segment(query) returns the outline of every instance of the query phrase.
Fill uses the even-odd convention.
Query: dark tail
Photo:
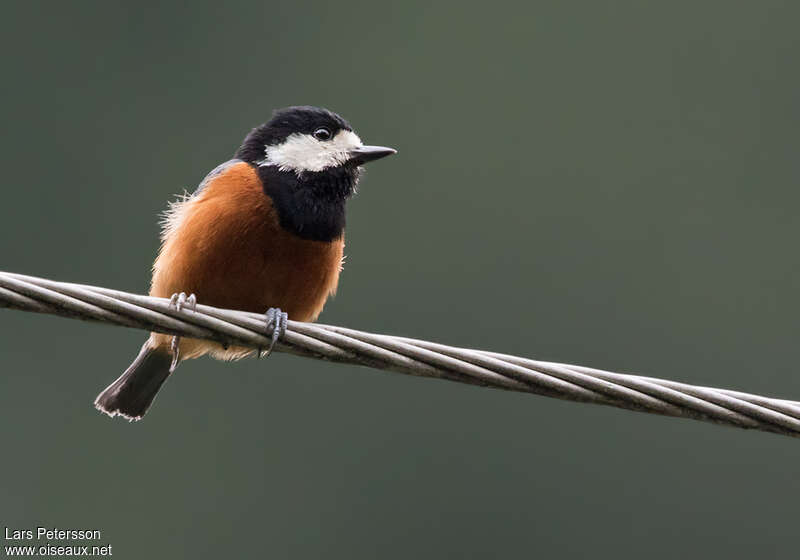
[[[157,393],[171,372],[172,359],[170,353],[164,349],[151,347],[149,339],[142,347],[139,354],[134,361],[120,377],[99,394],[94,403],[96,408],[102,412],[112,417],[120,415],[130,420],[138,420],[142,418],[152,403]]]

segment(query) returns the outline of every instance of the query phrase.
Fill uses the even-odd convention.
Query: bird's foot
[[[195,294],[191,294],[188,296],[183,292],[179,293],[174,293],[170,299],[169,306],[175,308],[179,313],[185,308],[196,311],[196,298]],[[180,356],[180,352],[179,345],[181,337],[177,335],[173,336],[171,344],[172,360],[170,368],[170,372],[174,371],[178,364]]]
[[[270,355],[278,339],[285,333],[288,322],[288,314],[284,312],[279,308],[269,308],[265,315],[267,334],[271,334],[271,341],[270,345],[265,351],[259,350],[258,355],[259,358],[266,357]]]

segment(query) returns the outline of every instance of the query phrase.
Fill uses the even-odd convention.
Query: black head
[[[252,164],[262,166],[273,166],[300,174],[308,172],[318,172],[342,166],[357,167],[362,164],[395,153],[394,149],[375,146],[364,146],[347,121],[337,114],[323,108],[308,106],[296,106],[275,111],[270,121],[252,130],[245,139],[236,156]]]
[[[292,134],[313,136],[316,131],[320,130],[320,136],[325,137],[321,129],[326,129],[332,136],[341,131],[353,131],[348,122],[338,115],[326,109],[310,106],[298,106],[276,110],[271,120],[255,128],[247,135],[237,153],[237,157],[251,163],[256,163],[266,158],[266,146],[276,146],[284,143]]]
[[[304,238],[326,240],[340,236],[344,227],[344,203],[355,191],[360,172],[360,165],[396,153],[394,149],[376,146],[364,146],[347,121],[338,115],[326,109],[308,106],[297,106],[276,111],[270,121],[252,130],[244,140],[235,156],[257,167],[266,192],[272,199],[277,210],[283,227]]]

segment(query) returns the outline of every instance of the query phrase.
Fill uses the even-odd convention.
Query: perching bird
[[[250,131],[233,158],[212,170],[193,194],[172,204],[165,216],[160,252],[154,264],[150,295],[169,298],[177,308],[190,307],[198,301],[212,306],[265,313],[265,332],[271,332],[273,345],[285,327],[287,316],[300,321],[316,320],[326,301],[337,289],[343,254],[346,200],[355,192],[362,164],[396,153],[394,149],[364,145],[345,119],[323,108],[301,106],[277,110],[270,121]],[[143,417],[162,385],[180,361],[208,354],[223,360],[237,359],[256,352],[249,348],[223,346],[213,342],[152,333],[135,360],[124,373],[98,396],[94,406],[110,416],[120,415],[134,421]]]

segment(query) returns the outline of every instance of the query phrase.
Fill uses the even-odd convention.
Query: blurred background
[[[248,129],[268,119],[273,108],[296,104],[324,105],[348,117],[365,142],[395,146],[400,154],[370,167],[349,209],[346,264],[338,294],[320,318],[327,323],[800,400],[797,360],[800,204],[799,4],[780,1],[582,2],[490,3],[480,9],[460,3],[253,2],[140,5],[132,3],[16,3],[4,6],[0,24],[2,90],[0,269],[145,293],[158,243],[158,214],[175,193],[193,189],[208,171],[231,156]],[[145,335],[138,331],[0,310],[0,441],[0,521],[7,527],[98,528],[119,558],[205,558],[265,556],[275,558],[477,558],[527,555],[634,558],[785,556],[796,549],[799,442],[788,438],[276,355],[227,365],[207,359],[184,364],[167,384],[145,421],[133,425],[97,414],[91,400],[132,361]]]

